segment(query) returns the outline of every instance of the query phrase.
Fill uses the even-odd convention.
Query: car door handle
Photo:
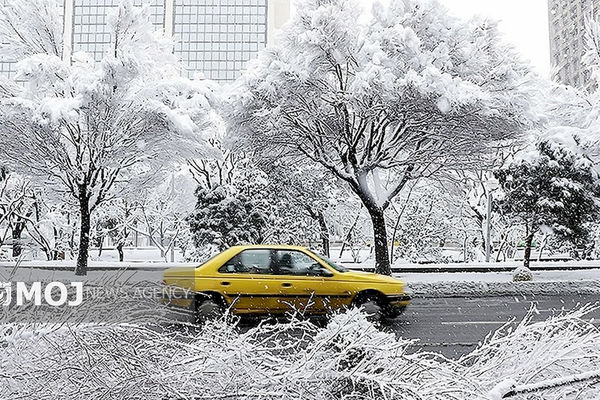
[[[290,287],[293,285],[290,283],[282,283],[282,286],[285,287]]]
[[[222,284],[221,285],[225,286],[229,286],[230,284],[230,282],[224,281],[220,283]]]

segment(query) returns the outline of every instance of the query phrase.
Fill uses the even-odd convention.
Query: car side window
[[[322,268],[318,262],[309,256],[299,251],[289,250],[276,250],[273,261],[273,273],[279,275],[296,275],[305,276],[318,275]]]
[[[230,260],[219,269],[219,272],[226,273],[239,273],[262,274],[271,274],[271,251],[267,249],[249,249],[241,252]]]

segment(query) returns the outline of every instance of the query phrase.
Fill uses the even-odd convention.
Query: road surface
[[[544,320],[554,314],[573,309],[586,304],[600,301],[597,296],[586,295],[582,296],[538,296],[459,298],[415,298],[404,314],[395,320],[384,324],[381,329],[394,332],[397,336],[419,340],[410,350],[416,351],[420,349],[439,353],[449,358],[457,359],[473,350],[491,332],[496,330],[509,321],[520,322],[530,309],[532,303],[536,305],[538,313],[533,316],[534,321]],[[240,326],[242,331],[255,327],[261,319],[242,319]],[[590,313],[587,317],[595,319],[595,324],[600,324],[600,308]],[[180,315],[177,319],[192,322],[191,314]],[[166,330],[179,329],[178,324],[170,325]],[[322,319],[316,319],[316,323],[327,323]]]
[[[543,320],[562,310],[569,310],[581,305],[600,301],[598,296],[586,295],[584,296],[535,296],[464,298],[437,298],[415,299],[402,316],[387,325],[383,329],[391,329],[399,336],[419,340],[418,348],[439,353],[451,358],[457,358],[469,352],[492,331],[497,329],[510,320],[514,319],[518,322],[525,316],[532,304],[536,305],[539,314],[534,316],[534,320]],[[588,315],[600,323],[600,310],[596,310]]]

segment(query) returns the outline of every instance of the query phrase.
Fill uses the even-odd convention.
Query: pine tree
[[[550,230],[559,238],[576,246],[584,244],[589,239],[589,224],[599,215],[600,210],[595,198],[600,194],[598,179],[593,169],[593,164],[588,158],[568,147],[552,141],[542,141],[537,146],[535,151],[513,161],[505,167],[496,171],[495,175],[504,191],[505,195],[497,204],[502,212],[512,218],[514,222],[523,223],[526,232],[524,262],[525,267],[529,266],[532,245],[535,234],[542,228]]]
[[[234,245],[263,242],[264,234],[267,223],[267,217],[264,212],[262,201],[251,197],[231,186],[218,186],[211,189],[199,187],[196,192],[197,200],[196,209],[188,219],[196,248],[202,250],[207,247],[217,247],[220,251]]]

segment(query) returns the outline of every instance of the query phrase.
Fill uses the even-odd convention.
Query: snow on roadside
[[[136,282],[160,282],[162,279],[163,269],[151,270],[123,269],[118,269],[95,271],[89,271],[86,276],[76,276],[71,268],[67,269],[65,268],[53,270],[44,269],[40,269],[33,267],[22,267],[15,270],[11,268],[4,268],[0,267],[0,282],[14,282],[18,281],[29,282],[39,281],[46,282],[59,281],[64,282],[105,283],[109,281],[121,282],[126,281],[131,283]]]
[[[555,281],[537,282],[533,281],[527,282],[497,282],[465,281],[411,282],[407,285],[414,297],[483,297],[506,296],[547,295],[557,296],[564,295],[591,295],[600,294],[600,281],[594,280],[582,280],[580,281]]]
[[[393,274],[407,283],[409,290],[417,297],[477,297],[531,295],[589,295],[600,294],[600,268],[592,268],[579,270],[533,271],[533,281],[525,282],[512,282],[512,272],[501,272],[411,273]],[[67,282],[74,281],[88,283],[113,281],[144,282],[159,283],[162,279],[162,271],[173,264],[158,264],[153,268],[145,268],[155,263],[116,263],[112,264],[98,263],[98,265],[108,265],[107,270],[90,271],[86,277],[76,277],[72,271],[72,266],[65,262],[55,262],[57,268],[53,270],[36,268],[37,264],[31,265],[23,265],[13,271],[14,266],[0,265],[0,282],[13,281],[58,281]]]
[[[409,289],[417,297],[482,297],[528,295],[589,295],[600,294],[600,269],[592,269],[588,270],[564,271],[538,271],[533,273],[533,281],[517,282],[512,282],[512,272],[464,273],[415,273],[395,274],[395,276],[406,281]]]

